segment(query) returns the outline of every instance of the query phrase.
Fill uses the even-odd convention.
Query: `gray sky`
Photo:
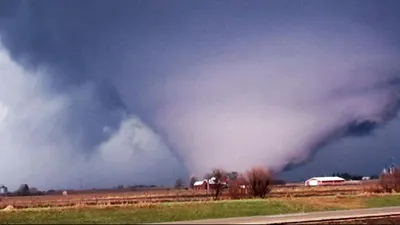
[[[245,1],[231,0],[177,1],[146,0],[92,1],[65,0],[15,1],[0,0],[0,75],[4,81],[0,85],[0,119],[0,146],[2,153],[0,160],[0,182],[14,187],[24,182],[39,187],[79,186],[79,180],[84,180],[86,186],[111,186],[120,184],[143,183],[171,184],[179,177],[187,178],[191,174],[201,175],[214,167],[243,171],[252,166],[262,165],[281,171],[287,164],[308,162],[284,173],[285,178],[294,179],[345,171],[364,174],[376,174],[390,161],[390,157],[400,157],[398,149],[400,143],[397,137],[400,125],[396,119],[399,99],[400,7],[399,1],[303,0],[253,0]]]

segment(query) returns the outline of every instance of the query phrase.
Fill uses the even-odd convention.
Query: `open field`
[[[241,200],[219,201],[175,203],[145,203],[133,205],[117,206],[95,206],[39,209],[3,210],[0,214],[0,224],[11,223],[88,223],[146,223],[215,218],[237,217],[248,216],[280,214],[286,213],[307,212],[331,210],[351,209],[375,207],[400,206],[400,195],[387,195],[385,196],[343,196],[288,198],[272,198],[264,200]]]
[[[207,201],[212,199],[211,193],[204,190],[180,189],[157,189],[153,190],[126,191],[94,192],[70,192],[65,196],[59,194],[55,195],[34,196],[16,197],[0,197],[0,209],[12,205],[17,208],[28,208],[37,207],[87,205],[108,205],[129,204],[169,202]],[[294,185],[290,186],[274,186],[268,196],[274,198],[291,197],[309,197],[324,196],[347,195],[355,195],[365,193],[366,185],[344,185],[330,186],[310,187],[298,186]],[[228,192],[222,194],[221,199],[229,199]]]

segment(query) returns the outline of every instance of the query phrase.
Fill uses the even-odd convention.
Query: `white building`
[[[200,181],[196,181],[193,185],[194,188],[197,189],[213,189],[218,184],[215,182],[216,178],[214,177],[213,177],[209,179],[205,179]],[[221,181],[220,184],[226,185],[228,183],[225,181]]]
[[[340,184],[345,182],[345,179],[344,179],[340,177],[334,176],[336,177],[313,177],[305,181],[305,186],[314,186],[327,185]]]
[[[8,188],[6,186],[2,185],[0,185],[0,194],[7,194],[8,192]]]

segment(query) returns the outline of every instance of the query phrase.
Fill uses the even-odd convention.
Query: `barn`
[[[212,179],[205,179],[200,181],[196,181],[193,185],[193,188],[196,189],[215,189],[217,185],[215,182],[215,177],[210,178]],[[226,185],[227,183],[226,181],[222,181],[221,184]]]
[[[305,186],[315,186],[326,185],[330,185],[341,184],[345,182],[345,179],[344,179],[340,177],[334,176],[336,177],[313,177],[305,181]]]
[[[196,189],[207,189],[207,180],[203,180],[201,181],[197,181],[193,184],[193,188]]]

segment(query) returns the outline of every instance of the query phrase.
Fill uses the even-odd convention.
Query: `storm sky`
[[[121,184],[173,184],[178,177],[186,179],[192,174],[201,176],[215,167],[241,171],[260,165],[280,172],[290,164],[292,169],[282,173],[284,178],[299,179],[336,172],[351,172],[366,175],[379,173],[390,161],[390,157],[399,157],[399,139],[400,123],[397,119],[400,95],[400,3],[395,0],[301,0],[205,0],[201,1],[171,0],[107,0],[75,0],[41,1],[0,0],[0,183],[13,187],[26,183],[40,188],[63,187],[78,187],[82,180],[87,187],[110,186]]]

